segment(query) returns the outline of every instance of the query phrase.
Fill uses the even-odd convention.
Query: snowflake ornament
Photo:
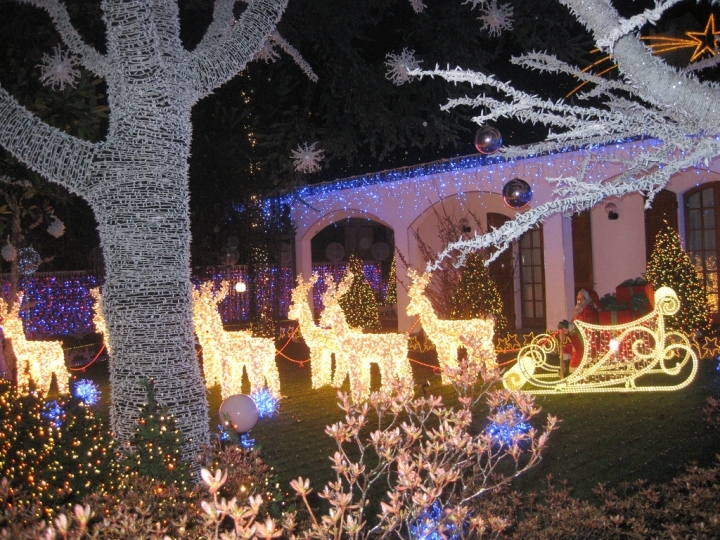
[[[317,143],[313,143],[309,145],[305,142],[303,146],[299,145],[296,150],[291,151],[291,156],[295,170],[302,173],[311,173],[319,171],[321,169],[320,160],[323,158],[324,150],[315,148]]]
[[[482,15],[478,18],[483,24],[481,30],[486,30],[491,37],[498,37],[504,29],[510,31],[513,29],[513,10],[512,6],[505,4],[498,5],[497,0],[490,0],[487,5],[482,7]]]
[[[412,70],[419,69],[421,61],[415,59],[413,50],[402,49],[404,50],[398,55],[391,53],[387,55],[385,65],[389,68],[386,74],[386,78],[392,81],[394,84],[399,86],[407,82],[411,81],[413,77],[408,73]]]
[[[8,242],[8,243],[1,248],[0,254],[5,261],[11,262],[17,258],[17,251],[15,247]]]
[[[61,46],[55,46],[53,57],[44,52],[41,62],[38,66],[41,71],[40,81],[45,86],[49,86],[54,90],[56,89],[62,91],[67,86],[74,87],[80,76],[80,71],[74,67],[78,64],[78,58],[68,51],[62,51]]]
[[[61,237],[64,234],[65,230],[64,224],[56,217],[53,216],[53,221],[48,225],[47,232],[54,237],[57,238]]]
[[[489,0],[466,0],[463,4],[463,5],[467,4],[471,4],[471,10],[474,9],[479,6],[481,9],[485,7],[488,1]]]
[[[426,7],[422,0],[409,0],[413,10],[416,13],[422,13]]]

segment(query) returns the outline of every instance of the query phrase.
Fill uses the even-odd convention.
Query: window
[[[685,195],[686,249],[704,285],[707,294],[710,311],[717,316],[718,312],[718,274],[717,261],[718,231],[716,224],[718,216],[720,189],[720,183],[713,183],[704,185],[689,192]]]
[[[544,276],[543,245],[542,229],[540,226],[523,234],[520,239],[520,268],[522,312],[522,322],[524,328],[546,328],[545,311]]]

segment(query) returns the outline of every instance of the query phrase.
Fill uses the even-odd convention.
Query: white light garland
[[[558,375],[559,366],[550,361],[548,356],[559,349],[558,340],[549,334],[542,334],[533,338],[532,343],[519,350],[517,363],[504,374],[503,383],[506,388],[536,394],[626,392],[671,391],[683,388],[692,382],[698,370],[698,359],[687,336],[679,332],[665,330],[665,318],[677,312],[681,306],[676,293],[668,287],[661,287],[655,293],[655,307],[651,313],[629,323],[608,326],[604,326],[574,321],[583,342],[583,356],[579,365],[569,376],[561,379]]]
[[[359,330],[349,326],[338,300],[348,292],[354,275],[348,270],[337,288],[333,280],[328,280],[326,290],[322,297],[325,308],[321,317],[321,323],[331,328],[335,335],[340,352],[336,354],[336,366],[334,380],[335,387],[339,387],[349,378],[351,399],[356,402],[365,401],[370,395],[371,372],[370,368],[372,363],[377,364],[380,370],[382,385],[389,385],[394,380],[406,391],[412,391],[414,383],[411,369],[407,354],[408,334],[366,334]]]
[[[203,367],[207,388],[220,384],[223,399],[235,394],[242,393],[243,373],[247,372],[251,394],[267,387],[276,399],[280,397],[280,381],[275,359],[276,353],[274,339],[252,336],[252,331],[241,331],[231,332],[225,331],[217,306],[228,294],[230,285],[227,281],[223,281],[217,293],[213,295],[213,282],[209,280],[193,291],[194,322],[196,335],[202,348]]]
[[[492,369],[497,366],[495,348],[492,340],[494,335],[494,321],[490,319],[444,320],[437,318],[435,311],[430,301],[425,294],[425,290],[431,278],[431,272],[419,274],[410,268],[408,275],[411,281],[408,293],[410,299],[407,309],[408,316],[418,316],[423,329],[436,348],[443,384],[449,384],[448,371],[458,369],[458,349],[463,347],[467,350],[469,361],[473,364],[481,365],[488,369]]]
[[[311,366],[312,388],[319,388],[331,384],[332,380],[332,354],[340,351],[335,332],[328,328],[318,327],[315,323],[312,309],[308,301],[308,296],[318,279],[318,275],[314,273],[308,281],[304,281],[301,273],[297,278],[297,284],[292,293],[292,303],[288,312],[288,319],[297,320],[303,339],[309,349],[309,357]]]
[[[22,297],[21,293],[10,312],[6,302],[0,298],[0,313],[2,317],[2,328],[5,339],[10,340],[16,360],[17,383],[19,392],[24,395],[30,392],[30,380],[37,386],[37,391],[42,395],[46,395],[50,389],[53,375],[55,375],[59,394],[66,394],[70,393],[69,384],[70,376],[65,364],[65,355],[60,341],[30,341],[25,337],[23,322],[19,314]]]

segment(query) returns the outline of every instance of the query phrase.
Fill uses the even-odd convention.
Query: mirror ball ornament
[[[494,127],[490,126],[482,126],[476,133],[474,143],[477,151],[483,154],[491,154],[497,151],[501,147],[503,140],[500,131]]]
[[[18,254],[18,271],[25,276],[30,276],[38,269],[41,259],[41,258],[37,251],[29,247],[19,249]]]
[[[255,426],[258,419],[258,411],[255,402],[250,396],[242,394],[238,394],[230,396],[223,401],[220,407],[219,412],[220,421],[225,425],[226,420],[226,415],[229,417],[232,429],[238,433],[245,433]]]
[[[505,184],[502,191],[503,199],[506,205],[512,208],[517,209],[524,207],[530,202],[533,194],[531,186],[526,181],[519,178],[514,178]]]

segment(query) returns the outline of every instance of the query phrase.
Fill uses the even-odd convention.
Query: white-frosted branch
[[[287,0],[252,0],[226,38],[221,35],[209,38],[204,45],[191,53],[190,58],[188,81],[193,84],[196,99],[202,98],[238,74],[262,47],[273,31],[286,6]]]
[[[597,39],[596,43],[601,50],[611,51],[616,43],[620,38],[637,31],[643,26],[648,23],[655,24],[666,10],[685,0],[666,0],[664,1],[656,2],[656,6],[628,19],[619,19],[619,25],[606,35]]]
[[[285,52],[289,55],[312,82],[317,82],[319,77],[315,73],[310,65],[295,48],[291,45],[276,31],[271,34],[270,39],[280,47]]]
[[[88,171],[98,147],[94,144],[77,138],[46,124],[22,106],[4,89],[0,88],[0,145],[9,151],[14,157],[39,174],[49,180],[65,187],[74,193],[82,196],[86,194]]]
[[[716,132],[720,123],[720,88],[716,85],[702,82],[691,76],[681,73],[652,55],[651,51],[633,35],[627,35],[618,39],[613,49],[613,59],[617,64],[620,72],[632,87],[635,95],[663,110],[672,111],[677,115],[682,115],[695,125],[694,131]],[[620,19],[615,9],[606,0],[560,0],[595,36],[596,41],[612,34],[621,24]]]
[[[216,0],[214,3],[212,21],[199,44],[195,47],[195,52],[210,48],[227,39],[230,34],[235,23],[233,9],[235,4],[235,0]]]
[[[15,0],[21,3],[26,3],[45,10],[51,18],[57,30],[66,46],[76,55],[83,66],[97,75],[101,77],[105,77],[107,73],[108,67],[106,58],[95,49],[84,41],[72,24],[68,13],[64,5],[58,0]]]
[[[673,174],[704,162],[720,153],[720,141],[714,138],[699,139],[693,152],[677,155],[673,157],[663,156],[659,150],[655,153],[645,152],[637,158],[628,162],[627,171],[614,179],[603,183],[587,182],[584,176],[593,158],[588,157],[581,168],[578,177],[547,179],[559,185],[554,191],[555,199],[524,212],[501,226],[483,235],[449,244],[434,262],[429,263],[427,270],[432,271],[440,269],[445,259],[457,258],[456,266],[462,266],[468,254],[479,249],[496,248],[486,264],[491,262],[510,246],[512,242],[550,216],[559,213],[567,215],[589,209],[608,197],[621,197],[629,193],[640,192],[648,195],[648,206],[656,193],[665,186]]]

